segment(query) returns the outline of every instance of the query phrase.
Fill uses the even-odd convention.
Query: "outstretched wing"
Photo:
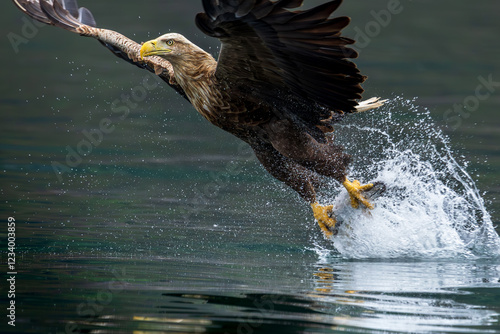
[[[202,0],[205,12],[198,14],[196,18],[197,25],[205,34],[220,39],[222,44],[216,75],[226,78],[236,77],[242,80],[248,80],[250,84],[260,81],[287,88],[301,97],[315,101],[327,108],[341,112],[355,112],[356,100],[361,98],[362,88],[360,84],[366,79],[348,58],[357,58],[357,52],[347,46],[355,41],[341,36],[341,31],[351,20],[347,17],[328,18],[340,6],[341,0],[335,0],[305,11],[292,11],[288,10],[301,6],[304,0],[281,0],[277,1],[263,0]]]
[[[185,93],[179,85],[174,81],[172,65],[167,61],[159,57],[149,57],[141,61],[140,54],[141,45],[126,37],[112,30],[97,28],[96,23],[90,11],[85,8],[78,8],[76,0],[13,0],[16,6],[29,16],[36,20],[47,24],[56,26],[81,35],[95,38],[117,56],[138,67],[146,69],[156,74],[182,95],[186,97]]]

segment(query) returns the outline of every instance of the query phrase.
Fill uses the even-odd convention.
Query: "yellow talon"
[[[360,203],[370,209],[374,209],[374,205],[369,202],[360,192],[368,190],[374,187],[372,183],[364,185],[361,185],[359,181],[355,179],[352,183],[346,178],[343,184],[349,194],[351,201],[351,206],[354,208],[358,208]]]
[[[331,237],[333,234],[333,230],[336,224],[335,218],[331,217],[332,213],[333,205],[322,206],[316,202],[310,204],[311,205],[315,219],[317,220],[318,224],[323,232],[327,237]]]

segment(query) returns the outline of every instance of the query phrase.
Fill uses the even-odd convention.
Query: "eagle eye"
[[[166,41],[166,43],[168,46],[172,46],[174,43],[175,42],[171,39],[170,39]]]

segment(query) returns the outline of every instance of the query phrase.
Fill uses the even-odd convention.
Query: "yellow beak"
[[[156,51],[156,40],[150,40],[152,41],[148,41],[143,44],[140,50],[140,56],[142,60],[145,56],[148,56]]]
[[[163,48],[157,45],[157,41],[155,40],[151,40],[146,42],[145,42],[142,46],[140,50],[140,55],[141,59],[148,56],[159,55],[171,52],[171,50],[169,49]]]

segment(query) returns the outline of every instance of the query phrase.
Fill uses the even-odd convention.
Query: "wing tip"
[[[32,1],[22,0],[12,0],[15,5],[23,12],[32,18],[43,23],[60,27],[73,32],[77,32],[77,29],[82,25],[86,25],[92,27],[96,27],[96,22],[90,10],[83,7],[79,8],[78,7],[76,0],[55,0],[51,1],[43,0],[36,0]]]

